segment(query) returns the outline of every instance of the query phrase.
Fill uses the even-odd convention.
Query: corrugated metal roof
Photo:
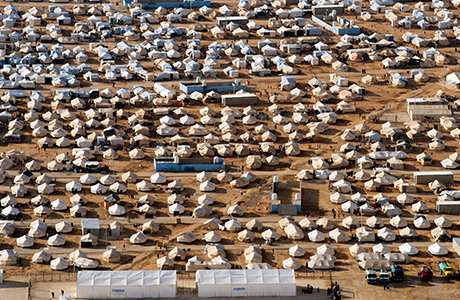
[[[419,172],[414,172],[413,175],[416,176],[425,176],[442,175],[454,175],[453,172],[449,171],[421,171]]]
[[[87,229],[100,229],[99,219],[93,218],[82,218],[81,220],[81,224],[82,228]]]
[[[442,206],[447,205],[445,206],[451,205],[460,206],[460,201],[437,201],[436,204],[436,206],[440,205]]]

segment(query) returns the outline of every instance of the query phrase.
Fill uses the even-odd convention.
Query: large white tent
[[[296,287],[294,270],[273,269],[243,270],[230,269],[226,270],[198,270],[196,274],[196,280],[198,288],[198,293],[199,297],[250,297],[273,296],[296,296]]]
[[[162,271],[145,270],[141,271],[82,271],[78,272],[77,281],[77,298],[92,299],[108,299],[133,298],[137,299],[146,298],[176,298],[176,271],[171,271],[161,270]]]

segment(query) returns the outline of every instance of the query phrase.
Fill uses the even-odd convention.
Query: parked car
[[[432,279],[433,275],[433,273],[428,267],[424,266],[423,266],[418,274],[419,275],[421,280],[424,281],[428,281]]]

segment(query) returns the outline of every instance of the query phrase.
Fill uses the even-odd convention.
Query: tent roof
[[[137,286],[142,286],[176,285],[176,271],[168,271],[163,270],[159,271],[82,271],[78,272],[77,281],[77,286],[124,286],[128,285]]]
[[[231,284],[241,284],[245,283],[250,284],[275,284],[273,283],[295,284],[295,279],[294,270],[288,269],[269,269],[247,270],[237,270],[229,269],[227,270],[198,270],[196,274],[196,280],[199,285],[208,285]]]
[[[92,218],[82,218],[81,220],[81,224],[82,228],[89,229],[100,229],[99,220],[100,219]]]

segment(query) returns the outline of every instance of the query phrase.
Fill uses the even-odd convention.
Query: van
[[[389,272],[386,268],[382,268],[380,271],[379,278],[379,282],[382,283],[389,283],[390,279]]]
[[[368,284],[376,284],[378,281],[377,274],[375,270],[369,268],[367,269],[366,270],[366,280]]]

